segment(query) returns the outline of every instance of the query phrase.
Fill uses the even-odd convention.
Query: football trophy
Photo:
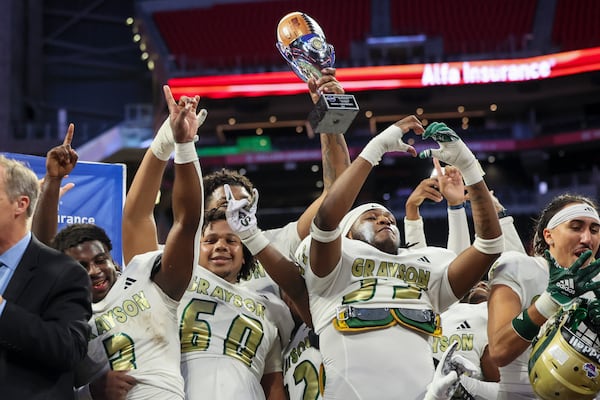
[[[301,12],[292,12],[283,17],[280,21],[277,28],[277,41],[276,46],[297,76],[305,82],[312,78],[319,79],[322,75],[321,70],[328,67],[333,67],[335,56],[334,47],[326,42],[326,38],[321,28],[313,18]],[[322,93],[314,109],[310,112],[308,119],[314,131],[318,133],[345,133],[357,114],[359,109],[356,100],[353,95],[343,94],[332,94]]]

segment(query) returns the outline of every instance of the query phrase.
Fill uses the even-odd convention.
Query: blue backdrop
[[[60,199],[58,213],[58,230],[72,223],[93,223],[103,228],[111,239],[113,246],[112,254],[115,261],[123,266],[121,224],[123,207],[125,198],[126,168],[124,164],[112,164],[78,161],[71,174],[63,180],[63,185],[70,182],[76,185]],[[20,160],[26,164],[41,178],[45,176],[45,157],[27,155],[12,153],[1,153],[10,158]]]

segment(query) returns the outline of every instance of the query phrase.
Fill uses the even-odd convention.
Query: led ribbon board
[[[533,57],[527,58],[423,64],[400,65],[352,68],[338,68],[336,75],[343,84],[345,91],[352,92],[374,90],[390,90],[402,88],[417,88],[433,86],[454,86],[458,85],[520,82],[553,78],[600,70],[600,47],[592,48]],[[167,81],[176,99],[183,95],[192,96],[199,93],[204,97],[217,99],[230,98],[292,95],[306,92],[306,83],[300,81],[292,71],[280,72],[174,78]]]

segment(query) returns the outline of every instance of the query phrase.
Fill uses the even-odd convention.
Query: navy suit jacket
[[[87,273],[83,267],[72,258],[45,245],[33,236],[4,293],[6,305],[0,319],[0,399],[73,399],[73,370],[86,354],[90,330],[87,322],[91,316],[91,284]]]

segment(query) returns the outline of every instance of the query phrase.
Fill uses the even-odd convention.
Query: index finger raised
[[[74,124],[72,123],[70,123],[63,142],[63,145],[71,145],[74,133]]]
[[[175,107],[177,107],[177,104],[172,94],[170,87],[167,85],[163,85],[163,91],[166,102],[170,111]]]
[[[445,174],[443,169],[442,168],[438,159],[434,157],[432,160],[433,160],[434,167],[437,174],[437,176],[442,176]]]

